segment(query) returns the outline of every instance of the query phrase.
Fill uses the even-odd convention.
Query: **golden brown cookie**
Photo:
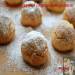
[[[6,3],[11,6],[16,6],[22,4],[23,0],[5,0]]]
[[[73,8],[67,9],[64,13],[64,19],[68,21],[73,24],[73,25],[75,29],[75,7],[71,7]]]
[[[15,28],[13,23],[9,17],[4,16],[0,16],[0,45],[5,44],[7,44],[13,40],[15,33]]]
[[[65,10],[65,6],[66,2],[65,0],[43,0],[43,4],[44,2],[46,4],[46,8],[50,11],[56,13],[61,13]]]
[[[46,64],[48,61],[48,57],[49,55],[48,50],[47,41],[43,35],[39,32],[33,31],[31,31],[31,32],[27,34],[22,43],[21,48],[22,55],[24,60],[32,66],[36,67]]]
[[[34,6],[37,4],[35,2],[31,1],[27,1],[26,0],[25,5],[27,5],[31,4],[33,6],[28,6],[24,8],[23,9],[21,15],[21,22],[24,26],[29,27],[35,27],[39,26],[42,22],[42,16],[41,11],[39,6]]]
[[[61,52],[66,52],[70,51],[74,49],[74,42],[75,38],[74,40],[75,36],[75,31],[73,27],[70,26],[72,25],[65,25],[70,23],[65,23],[65,20],[63,23],[61,22],[58,23],[58,26],[55,27],[52,32],[52,37],[51,35],[52,39],[52,44],[55,49]]]

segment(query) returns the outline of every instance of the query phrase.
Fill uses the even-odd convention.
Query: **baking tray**
[[[55,23],[56,22],[63,18],[63,13],[58,15],[59,14],[53,14],[47,11],[44,7],[42,8],[43,16],[42,24],[37,28],[34,29],[30,27],[26,27],[28,28],[22,26],[20,22],[21,12],[22,8],[20,7],[14,8],[6,7],[6,6],[3,0],[0,0],[0,15],[5,15],[11,17],[12,21],[13,20],[15,27],[16,31],[16,35],[14,40],[9,44],[5,46],[0,46],[0,75],[63,75],[63,72],[58,68],[63,66],[63,57],[66,56],[75,56],[75,51],[71,52],[72,53],[62,54],[54,50],[53,46],[52,48],[51,39],[51,32],[54,26],[56,26]],[[51,55],[51,63],[47,65],[47,66],[40,69],[36,69],[31,67],[24,62],[22,58],[21,49],[21,44],[24,37],[28,32],[33,31],[31,30],[35,30],[40,32],[47,38],[48,42],[49,51]]]

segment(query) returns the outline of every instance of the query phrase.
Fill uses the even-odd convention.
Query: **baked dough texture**
[[[15,33],[15,28],[13,23],[9,17],[4,16],[0,15],[0,44],[2,45],[3,44],[7,44],[13,40]]]
[[[65,9],[66,1],[64,0],[43,0],[43,3],[47,4],[46,8],[50,11],[56,13],[62,13]]]
[[[22,4],[23,0],[5,0],[5,2],[9,5],[14,6]]]
[[[53,29],[53,31],[52,31],[52,36],[51,37],[52,37],[52,44],[55,49],[61,52],[67,52],[70,51],[74,49],[74,42],[75,42],[75,39],[74,39],[75,38],[75,31],[74,28],[69,25],[66,25],[65,21],[63,21],[63,23],[60,22],[60,23],[58,23],[58,26],[57,26]],[[68,22],[67,24],[69,24]],[[62,25],[63,24],[63,25]]]
[[[68,21],[73,24],[73,25],[75,29],[75,6],[71,8],[66,10],[64,13],[64,19]]]
[[[21,15],[21,22],[24,26],[29,27],[35,27],[39,26],[42,22],[42,17],[41,8],[33,1],[27,1],[26,0],[25,5],[29,5],[27,7],[23,8]],[[30,5],[32,6],[29,6]]]
[[[38,67],[47,63],[48,61],[48,57],[49,55],[48,50],[47,41],[43,35],[39,32],[33,31],[32,31],[28,33],[24,39],[22,43],[21,48],[22,55],[24,60],[32,66],[37,67]]]

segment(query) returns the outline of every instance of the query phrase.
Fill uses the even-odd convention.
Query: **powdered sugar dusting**
[[[27,48],[29,49],[27,50],[35,51],[41,53],[45,51],[47,46],[47,40],[45,38],[40,32],[33,31],[29,33],[28,33],[25,38],[24,38],[22,47]]]
[[[10,26],[9,26],[11,23],[11,21],[8,17],[0,16],[0,35],[6,35],[8,32]]]

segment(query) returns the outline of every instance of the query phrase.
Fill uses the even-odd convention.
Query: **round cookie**
[[[33,31],[32,31],[28,33],[24,39],[21,46],[21,52],[24,60],[32,66],[37,67],[38,67],[47,63],[48,61],[48,57],[49,55],[48,50],[47,41],[43,35],[39,32]]]
[[[68,24],[70,23],[65,23],[65,21],[62,22],[64,23],[60,22],[58,24],[58,26],[57,26],[53,29],[51,37],[52,39],[52,44],[55,49],[61,52],[67,52],[73,50],[74,46],[74,42],[75,38],[74,40],[75,36],[75,33],[74,28],[70,25]]]
[[[75,7],[71,7],[73,8],[67,9],[64,13],[64,19],[68,21],[73,24],[73,25],[75,29]]]
[[[11,6],[16,6],[22,4],[23,0],[5,0],[6,3]]]
[[[13,24],[13,23],[9,17],[4,16],[0,16],[0,45],[5,44],[7,44],[13,40],[15,33],[15,28]]]
[[[43,0],[43,3],[47,4],[46,8],[50,11],[56,13],[61,13],[65,10],[65,6],[66,2],[65,0]]]
[[[39,6],[35,6],[37,5],[35,2],[31,1],[27,1],[26,0],[25,5],[29,5],[27,7],[23,8],[21,15],[21,22],[24,26],[29,27],[35,27],[39,26],[42,22],[42,14]],[[32,6],[29,6],[30,5]]]

